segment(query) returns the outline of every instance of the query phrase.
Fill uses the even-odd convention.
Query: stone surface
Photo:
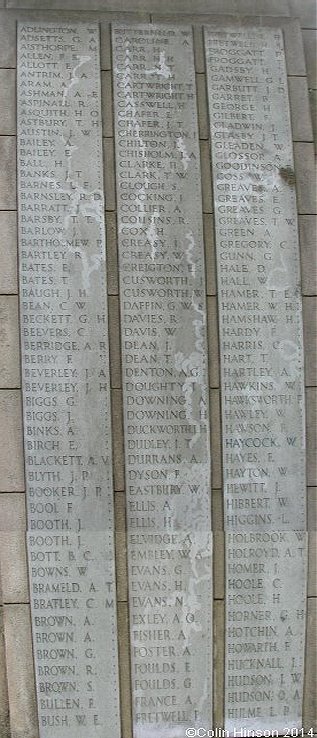
[[[308,487],[307,490],[308,514],[308,532],[317,532],[317,487]]]
[[[220,394],[219,389],[210,389],[210,396],[211,420],[211,447],[212,469],[212,487],[216,489],[221,488],[222,484],[222,455],[221,451],[222,445],[221,422],[220,399]]]
[[[219,601],[214,603],[214,640],[215,646],[214,669],[214,703],[215,707],[214,714],[214,728],[222,729],[224,722],[224,651],[225,629],[225,621],[224,602]]]
[[[315,215],[301,215],[299,219],[300,251],[301,255],[302,295],[317,295],[317,256],[316,251],[317,229],[317,219]]]
[[[55,738],[57,727],[60,738],[96,736],[116,738],[120,731],[115,594],[110,389],[106,285],[99,42],[98,24],[26,24],[19,23],[18,65],[18,100],[19,232],[20,238],[21,334],[26,476],[28,505],[27,542],[40,730],[40,738]],[[42,644],[65,644],[64,666],[71,681],[68,709],[62,712],[50,695],[56,684],[63,690],[65,673],[56,675],[51,669],[53,656]],[[31,110],[28,106],[28,92],[33,81],[34,67],[38,70],[39,87]],[[53,36],[64,49],[58,60],[51,47]],[[44,665],[49,669],[43,699],[42,678]],[[36,152],[34,160],[26,160],[28,146]],[[48,49],[43,63],[41,56],[46,38]],[[47,84],[54,97],[47,101]],[[45,105],[46,116],[41,119],[41,108]]]
[[[1,164],[0,171],[0,210],[16,210],[16,144],[14,136],[0,136],[0,160]]]
[[[303,30],[303,38],[305,58],[306,63],[307,79],[307,83],[309,88],[317,89],[317,59],[316,61],[317,53],[317,30]]]
[[[290,13],[300,19],[302,28],[311,28],[316,29],[317,25],[316,10],[316,5],[315,0],[288,0]]]
[[[3,614],[3,608],[0,606],[0,734],[2,738],[11,738],[10,734],[9,715],[9,708],[7,684],[6,661],[5,656],[4,637]]]
[[[303,313],[305,360],[305,382],[306,386],[317,386],[317,297],[303,297]]]
[[[216,296],[208,296],[207,301],[208,331],[209,366],[209,379],[210,387],[215,388],[219,387],[219,346],[218,325],[217,302]]]
[[[38,8],[39,6],[50,10],[55,8],[68,9],[87,9],[87,0],[48,0],[7,0],[7,7],[16,8]],[[129,6],[129,10],[134,11],[149,12],[169,12],[171,8],[169,0],[132,0]],[[279,13],[288,13],[287,0],[257,0],[263,7],[265,11],[269,13],[279,8]],[[213,10],[216,12],[237,12],[237,0],[213,0]],[[188,13],[192,12],[192,4],[190,0],[175,0],[173,4],[173,11],[176,12]],[[195,4],[195,11],[198,13],[206,13],[210,12],[210,0],[197,0]],[[126,5],[122,0],[110,0],[107,4],[107,11],[121,11],[125,9]],[[105,0],[89,0],[89,8],[92,10],[105,9]],[[241,0],[246,5],[251,6],[251,12],[255,12],[252,6],[251,0]]]
[[[311,143],[294,143],[294,149],[296,184],[298,210],[299,214],[316,214],[317,210],[316,195],[316,163],[314,153],[314,145]]]
[[[100,31],[100,35],[101,69],[104,70],[111,70],[112,66],[111,45],[111,28],[110,23],[105,23],[105,22],[101,24]]]
[[[121,365],[120,331],[120,313],[119,300],[118,296],[108,296],[109,316],[109,335],[110,357],[110,367],[111,387],[117,389],[121,388],[122,384]]]
[[[309,99],[310,103],[311,115],[313,130],[315,149],[317,149],[317,114],[316,116],[317,108],[317,90],[311,89],[309,91]]]
[[[0,565],[3,603],[29,603],[29,592],[26,550],[25,533],[18,530],[2,530],[0,542]],[[0,512],[2,506],[0,504]]]
[[[25,493],[6,493],[2,492],[0,496],[0,531],[26,531]]]
[[[39,738],[34,680],[33,675],[33,664],[30,615],[29,605],[14,604],[4,606],[4,629],[9,699],[10,721],[11,738]]]
[[[0,362],[0,388],[18,388],[20,385],[20,366],[19,341],[18,298],[13,295],[0,296],[0,341],[1,345]]]
[[[205,27],[209,113],[211,131],[216,243],[218,273],[224,492],[224,524],[227,531],[225,554],[226,566],[226,620],[225,727],[231,732],[242,728],[281,729],[301,726],[301,702],[303,683],[304,618],[299,620],[295,609],[304,608],[305,594],[306,550],[305,540],[306,512],[303,343],[299,289],[300,276],[291,136],[282,33],[277,29],[254,27],[250,29],[229,25],[223,29]],[[287,687],[284,695],[280,689],[279,676],[270,660],[264,667],[250,666],[247,654],[264,653],[264,639],[277,638],[280,671]],[[248,97],[236,95],[236,76],[242,68],[250,86]],[[251,689],[252,679],[264,672],[262,697],[254,702]],[[282,616],[284,607],[294,630],[284,653],[281,644],[290,634]],[[298,693],[291,693],[291,664],[299,673]],[[259,621],[265,619],[265,610],[270,612],[271,621],[263,633]],[[222,94],[223,64],[226,68],[226,91]],[[287,596],[291,579],[293,595],[291,607]],[[257,605],[248,618],[244,615],[249,605]],[[252,541],[260,541],[257,555],[252,550]],[[245,555],[251,569],[244,569],[241,561]],[[275,564],[271,544],[277,540]],[[250,572],[262,575],[250,578]]]
[[[209,133],[208,114],[207,110],[206,89],[206,78],[205,74],[196,74],[196,88],[198,111],[199,137],[201,139],[209,139]]]
[[[112,389],[111,393],[112,405],[112,418],[113,440],[113,460],[114,482],[114,487],[115,491],[123,491],[125,487],[124,470],[124,448],[123,425],[122,390],[116,389]]]
[[[126,515],[125,492],[117,492],[115,496],[115,525],[116,547],[116,565],[117,587],[117,598],[118,602],[126,602],[128,599],[127,563],[127,552],[126,529]]]
[[[115,213],[107,212],[106,215],[107,250],[107,266],[108,288],[108,295],[118,295],[119,289],[118,263],[117,246],[116,217]]]
[[[216,263],[214,239],[214,227],[212,214],[204,214],[203,218],[204,228],[205,255],[206,271],[206,289],[207,295],[216,295],[217,291],[216,274]]]
[[[317,412],[317,392],[316,388],[306,388],[306,425],[307,447],[307,484],[310,486],[317,486],[317,456],[316,452],[317,444],[317,426],[316,422]]]
[[[307,733],[312,727],[314,732],[317,732],[317,706],[316,702],[317,688],[317,598],[308,598],[307,623],[306,660],[305,688],[304,695],[303,718],[303,727]]]
[[[221,489],[214,489],[213,492],[212,508],[213,528],[213,571],[214,593],[214,599],[224,599],[224,567],[225,563],[224,556],[224,535],[223,512],[223,494]]]
[[[313,134],[310,109],[309,98],[306,79],[302,77],[289,77],[288,81],[289,87],[290,107],[291,117],[292,133],[293,141],[309,142],[313,141]]]
[[[202,192],[202,197],[203,213],[213,213],[213,203],[211,181],[211,171],[210,152],[209,141],[202,140],[200,143],[200,152],[201,170]]]
[[[303,39],[301,28],[298,20],[287,20],[287,19],[280,24],[283,29],[285,52],[285,57],[287,73],[289,75],[300,75],[305,76],[306,72],[305,58],[304,54]]]
[[[203,40],[202,27],[195,25],[193,30],[194,46],[194,55],[195,67],[196,73],[205,73],[205,60]]]
[[[118,627],[119,649],[119,654],[121,667],[120,672],[120,686],[121,702],[122,724],[122,735],[126,738],[132,738],[132,724],[131,715],[132,711],[131,702],[131,678],[130,655],[129,617],[128,604],[121,602],[118,605]]]
[[[211,725],[211,557],[209,413],[206,356],[206,316],[198,136],[195,90],[195,77],[191,29],[186,26],[137,26],[129,28],[113,26],[116,152],[122,346],[123,390],[129,567],[130,627],[132,662],[133,725],[135,738],[158,734],[161,738],[182,735],[187,727]],[[142,708],[153,695],[152,680],[143,677],[154,673],[159,676],[160,694],[173,709],[157,707]],[[158,646],[154,653],[145,647],[150,640]],[[120,137],[123,126],[127,134]]]
[[[103,135],[106,137],[113,137],[113,118],[112,101],[113,97],[112,92],[112,76],[111,71],[103,71],[101,76],[102,84],[102,113]]]
[[[104,139],[103,145],[104,155],[104,173],[105,195],[105,203],[106,211],[114,211],[116,208],[115,179],[114,156],[114,144],[112,138]]]
[[[10,14],[5,10],[0,10],[0,68],[16,68],[16,28],[15,17]]]
[[[21,399],[21,394],[19,390],[0,390],[0,491],[24,491],[23,449],[22,426]]]
[[[0,69],[0,135],[15,135],[16,131],[16,97],[15,93],[16,75],[14,70],[10,69]]]
[[[1,265],[0,276],[0,294],[11,294],[17,293],[17,239],[16,216],[16,212],[8,212],[2,211],[0,214],[0,261]]]
[[[307,589],[308,597],[317,597],[317,534],[316,530],[309,532],[308,537],[308,587]]]

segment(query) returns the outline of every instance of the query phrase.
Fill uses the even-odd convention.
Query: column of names
[[[280,729],[301,726],[305,625],[306,529],[303,351],[299,258],[294,170],[288,96],[282,33],[279,29],[237,26],[219,29],[205,28],[205,34],[214,190],[219,306],[222,397],[224,512],[226,536],[226,674],[225,717],[228,730],[243,728]]]
[[[81,737],[119,738],[120,730],[118,695],[115,580],[114,567],[112,470],[105,258],[105,245],[100,88],[99,29],[95,24],[35,24],[19,23],[18,36],[18,190],[19,212],[19,269],[24,435],[27,505],[27,540],[34,654],[40,737],[45,738],[70,738]]]
[[[181,738],[186,727],[211,725],[211,583],[210,462],[205,296],[199,155],[192,37],[191,28],[152,25],[113,28],[114,76],[120,283],[125,428],[130,618],[134,738]]]

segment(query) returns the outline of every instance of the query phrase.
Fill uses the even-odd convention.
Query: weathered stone
[[[211,420],[211,447],[212,469],[212,487],[216,489],[222,487],[222,443],[221,422],[220,399],[220,394],[218,389],[210,389],[210,396]]]
[[[20,385],[20,367],[19,344],[18,298],[13,295],[0,296],[0,334],[1,342],[0,365],[0,384],[1,388],[18,388]]]
[[[128,543],[133,724],[135,738],[157,734],[162,738],[182,733],[187,727],[211,724],[211,510],[208,384],[206,357],[206,308],[203,289],[204,277],[201,196],[192,32],[189,26],[113,27],[114,78],[116,146],[118,218],[123,379],[123,397],[127,491],[127,539]],[[156,651],[157,674],[164,674],[166,661],[175,663],[175,709],[154,711],[151,719],[140,705],[140,676],[144,668],[144,632],[147,640],[166,639]],[[143,114],[145,104],[152,101],[153,85],[160,102],[154,108],[155,116]],[[162,681],[160,696],[169,700],[171,681]],[[154,697],[150,679],[141,690],[145,700]],[[133,83],[142,80],[142,98]],[[154,43],[144,45],[150,31]],[[124,138],[119,136],[123,124],[127,133]],[[186,668],[191,672],[190,681],[186,682]],[[135,72],[141,59],[143,71]],[[190,641],[191,650],[184,651]]]
[[[4,605],[4,630],[9,698],[10,724],[11,738],[39,738],[35,690],[31,634],[30,610],[28,605],[20,604]]]
[[[197,97],[198,113],[199,135],[199,139],[209,139],[208,111],[207,113],[206,87],[206,79],[205,74],[196,74],[196,89]]]
[[[14,136],[0,136],[0,209],[5,210],[16,210],[16,144]]]
[[[306,733],[310,730],[317,732],[317,677],[317,598],[309,598],[307,610],[307,634],[305,660],[306,668],[305,677],[304,703],[303,708],[303,725]]]
[[[311,115],[314,139],[315,149],[317,149],[317,117],[316,113],[317,109],[317,90],[311,89],[309,89],[309,96]]]
[[[308,597],[317,597],[317,530],[309,532],[308,537],[308,584],[307,591]]]
[[[286,16],[290,15],[288,4],[287,0],[271,0],[256,0],[256,4],[251,0],[237,0],[237,5],[236,12],[239,14],[246,14],[263,15],[264,17],[267,15]]]
[[[317,53],[317,30],[303,30],[303,38],[305,58],[306,62],[307,78],[307,83],[309,88],[317,89],[317,65],[316,61]]]
[[[108,289],[108,295],[118,295],[119,289],[118,263],[117,246],[117,240],[116,217],[115,213],[108,211],[106,215],[107,250],[107,267]]]
[[[316,5],[315,0],[295,0],[289,0],[289,5],[290,13],[294,16],[300,19],[302,28],[309,28],[316,29],[317,25],[316,10]]]
[[[305,384],[308,386],[317,386],[317,297],[303,297],[303,315],[304,335],[305,357]]]
[[[111,70],[112,66],[111,47],[111,30],[110,23],[102,22],[100,28],[100,43],[101,65],[101,70]]]
[[[301,215],[299,219],[300,249],[301,259],[302,289],[302,295],[317,295],[317,256],[316,251],[317,229],[317,219],[315,215]]]
[[[11,738],[10,734],[9,713],[9,708],[7,684],[6,660],[5,655],[4,638],[3,615],[3,608],[0,606],[0,734],[2,738]]]
[[[215,388],[219,387],[219,346],[218,325],[217,298],[214,296],[208,296],[207,301],[208,331],[209,364],[209,377],[210,387]]]
[[[225,544],[224,536],[223,513],[223,494],[221,489],[213,489],[212,498],[213,537],[213,579],[214,589],[213,593],[214,599],[223,599],[225,590],[224,573],[225,562],[224,558],[225,552],[224,544]]]
[[[204,214],[203,218],[204,228],[205,255],[206,271],[206,287],[207,295],[216,295],[217,291],[216,276],[216,260],[215,256],[214,233],[213,217],[209,214]]]
[[[116,208],[115,181],[114,156],[114,144],[112,138],[104,139],[103,145],[104,153],[104,175],[105,197],[105,203],[106,211],[114,211]]]
[[[15,17],[10,14],[5,10],[0,10],[0,68],[16,68],[16,26]]]
[[[120,313],[119,300],[118,296],[109,295],[108,299],[109,315],[109,339],[110,361],[110,369],[111,385],[112,389],[120,389],[122,385],[121,364],[120,332]]]
[[[17,293],[17,237],[16,216],[16,212],[8,212],[2,211],[0,214],[0,261],[1,265],[0,276],[0,293],[9,294],[13,294]]]
[[[0,69],[0,135],[15,135],[16,131],[16,99],[15,92],[16,74],[13,69]]]
[[[317,487],[308,487],[307,490],[308,516],[308,532],[317,532]]]
[[[26,474],[28,503],[27,538],[39,720],[41,738],[55,738],[57,725],[60,738],[86,737],[90,733],[103,738],[118,738],[120,731],[119,696],[116,629],[114,531],[109,355],[105,255],[104,201],[102,183],[102,143],[99,38],[98,24],[58,24],[54,32],[65,52],[57,58],[49,43],[43,62],[42,40],[51,39],[54,25],[29,23],[26,35],[21,22],[18,33],[18,133],[20,261],[21,309],[21,334]],[[51,666],[50,652],[40,644],[66,644],[64,662],[76,684],[76,700],[61,723],[60,703],[43,696],[40,685],[43,666]],[[34,69],[46,69],[44,80],[40,74],[35,105],[24,114]],[[64,691],[65,674],[48,671],[46,694]],[[37,159],[26,160],[23,147],[36,145]],[[38,122],[39,110],[45,101],[45,125]],[[54,633],[47,613],[53,611],[57,618]],[[47,192],[55,194],[47,217]],[[45,174],[39,184],[38,171],[41,166]],[[45,276],[40,283],[33,278],[38,273]],[[52,94],[47,105],[47,85]]]
[[[202,195],[203,213],[213,213],[213,203],[211,181],[211,167],[210,154],[209,141],[201,141],[200,144],[201,175],[202,187]]]
[[[122,735],[127,738],[133,738],[132,733],[132,727],[131,686],[130,647],[128,605],[123,602],[118,602],[118,628],[119,650],[120,666],[121,664],[120,675],[121,714],[122,720]]]
[[[313,141],[313,133],[311,119],[309,99],[306,79],[302,77],[288,77],[289,91],[290,107],[293,141],[305,142],[309,142]]]
[[[316,204],[316,168],[314,152],[314,145],[311,143],[302,143],[296,142],[294,145],[296,188],[297,193],[298,209],[299,214],[316,214],[317,207]]]
[[[170,12],[170,2],[167,0],[132,0],[129,7],[130,11],[143,13],[162,12]],[[41,7],[49,10],[61,8],[69,10],[87,10],[87,0],[65,0],[62,4],[62,0],[41,0]],[[214,10],[224,12],[236,12],[236,0],[213,0]],[[12,8],[34,8],[38,7],[38,0],[7,0],[7,7]],[[173,10],[179,12],[188,13],[192,12],[192,5],[191,0],[175,0],[173,4]],[[196,13],[205,13],[210,11],[210,0],[196,0],[195,9]],[[112,0],[108,5],[107,10],[113,12],[122,11],[122,4],[121,0]],[[281,8],[280,13],[287,10],[287,0],[268,0],[267,7],[272,9],[278,1]],[[105,6],[104,0],[90,0],[89,5],[90,10],[102,10]]]
[[[306,423],[307,451],[307,484],[310,486],[317,486],[317,457],[316,453],[317,443],[317,429],[316,425],[317,409],[317,392],[316,388],[306,388]]]
[[[0,531],[26,531],[25,493],[6,493],[2,492],[0,496]]]
[[[0,563],[3,603],[29,603],[29,596],[28,573],[27,567],[26,550],[25,534],[20,531],[2,531],[0,542]]]
[[[122,389],[112,389],[111,393],[113,441],[113,460],[114,482],[114,491],[123,491],[125,487],[124,468],[124,449],[123,424]]]
[[[214,704],[214,720],[213,724],[214,728],[222,729],[224,724],[224,666],[225,662],[224,651],[225,627],[225,618],[224,601],[218,601],[214,603],[214,642],[215,644],[213,694]]]
[[[194,53],[195,67],[196,73],[205,73],[205,60],[203,40],[202,27],[200,26],[194,26],[193,32],[194,42]]]
[[[127,563],[127,552],[126,529],[126,517],[125,494],[124,492],[117,492],[115,496],[115,527],[116,549],[116,568],[117,590],[117,598],[118,602],[126,602],[128,599]]]
[[[112,92],[112,76],[111,71],[103,71],[101,76],[102,84],[102,114],[103,132],[103,136],[108,137],[113,137],[113,116],[112,101],[113,97]]]
[[[301,75],[305,76],[306,72],[305,59],[302,34],[300,24],[297,20],[292,20],[292,21],[281,24],[283,28],[285,52],[285,57],[287,73],[289,75]]]
[[[20,390],[0,390],[0,430],[1,434],[0,451],[0,491],[24,491],[24,486],[23,448],[22,429],[21,396]]]

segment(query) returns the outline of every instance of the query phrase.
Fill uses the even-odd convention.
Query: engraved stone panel
[[[25,457],[27,494],[27,535],[33,639],[40,734],[41,738],[68,738],[81,737],[120,738],[118,695],[110,407],[105,260],[105,245],[99,55],[99,30],[96,24],[46,24],[20,23],[18,33],[18,119],[19,269]]]
[[[189,27],[139,26],[130,27],[114,26],[113,31],[115,119],[123,378],[128,540],[130,614],[134,738],[183,738],[186,728],[211,725],[211,582],[210,455],[206,331],[205,279],[203,257],[201,191],[192,35]]]
[[[242,27],[205,28],[205,40],[212,153],[219,306],[222,400],[224,515],[226,532],[226,639],[225,720],[227,730],[243,728],[280,729],[301,726],[305,624],[306,538],[303,349],[299,257],[294,168],[282,32],[276,28]]]

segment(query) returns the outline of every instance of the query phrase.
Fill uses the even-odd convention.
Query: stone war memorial
[[[316,736],[317,587],[316,544],[317,312],[315,151],[316,137],[316,3],[312,0],[21,0],[0,1],[0,738],[254,738]]]

